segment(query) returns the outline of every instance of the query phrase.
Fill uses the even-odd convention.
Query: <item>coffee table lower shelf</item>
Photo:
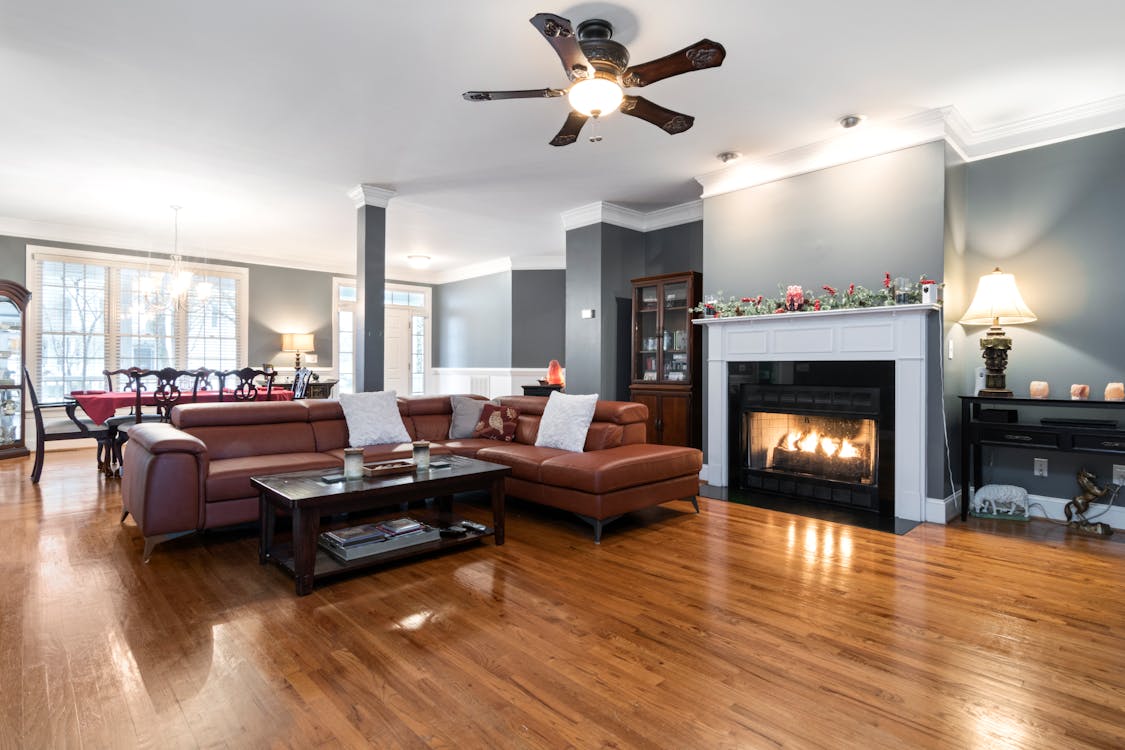
[[[322,548],[318,548],[316,555],[313,576],[314,581],[359,570],[388,564],[400,560],[413,558],[475,543],[488,536],[492,536],[492,528],[480,533],[471,533],[463,537],[430,541],[382,553],[378,553],[349,561],[340,561]],[[275,544],[267,554],[268,561],[276,564],[291,575],[296,576],[295,554],[291,542],[281,542]]]

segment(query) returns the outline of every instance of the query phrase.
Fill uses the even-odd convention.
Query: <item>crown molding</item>
[[[566,266],[566,260],[565,255],[554,255],[550,256],[520,256],[510,258],[511,270],[565,270]]]
[[[641,232],[645,232],[700,220],[703,215],[701,200],[691,202],[646,213],[607,202],[598,202],[567,211],[562,214],[564,229],[569,230],[601,223],[609,224]]]
[[[644,214],[644,231],[652,231],[703,220],[703,203],[701,199],[690,202],[654,211]]]
[[[70,225],[0,217],[0,235],[52,244],[61,243],[88,246],[93,250],[121,250],[165,256],[171,255],[167,249],[154,249],[153,237],[143,234],[125,233]],[[180,253],[186,257],[213,259],[217,262],[280,267],[347,275],[355,275],[355,267],[341,264],[321,263],[306,259],[285,259],[282,263],[277,256],[249,251],[224,249],[220,251],[191,245],[183,245]]]
[[[386,208],[389,202],[397,193],[394,189],[384,188],[371,184],[364,183],[357,186],[348,191],[347,195],[353,200],[358,209],[368,205],[376,207]]]
[[[983,128],[974,128],[955,107],[946,107],[947,138],[967,161],[975,161],[1118,129],[1125,127],[1125,94],[1002,124]]]
[[[831,138],[753,160],[741,160],[733,165],[695,177],[703,188],[703,199],[718,195],[844,164],[943,139],[946,135],[945,108],[925,111],[886,123],[869,120],[860,128],[843,132]]]
[[[545,270],[562,270],[566,269],[565,256],[521,256],[502,258],[440,271],[429,269],[415,269],[404,266],[387,266],[387,277],[405,281],[438,285],[512,271]]]

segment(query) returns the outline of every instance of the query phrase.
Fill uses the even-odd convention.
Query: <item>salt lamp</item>
[[[547,381],[548,385],[563,385],[564,383],[561,373],[561,367],[558,360],[552,359],[549,364],[548,368]]]

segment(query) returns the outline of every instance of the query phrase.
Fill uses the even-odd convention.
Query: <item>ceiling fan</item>
[[[683,73],[720,66],[726,55],[723,45],[707,39],[668,55],[639,65],[629,66],[629,54],[625,46],[612,39],[613,30],[609,21],[592,19],[579,23],[576,32],[569,20],[553,14],[540,13],[529,20],[556,51],[572,84],[566,89],[551,88],[507,91],[469,91],[462,95],[468,101],[489,101],[503,99],[568,97],[572,109],[559,132],[549,143],[555,146],[564,146],[575,142],[587,119],[600,117],[619,109],[622,113],[645,120],[674,135],[690,129],[695,121],[693,117],[664,108],[642,97],[624,94],[624,88],[641,87]]]

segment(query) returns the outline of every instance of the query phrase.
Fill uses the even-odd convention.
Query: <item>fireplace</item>
[[[741,419],[741,402],[731,396],[732,385],[748,384],[814,386],[816,392],[835,386],[879,388],[880,413],[877,421],[876,461],[879,513],[847,510],[848,514],[884,520],[885,504],[892,506],[893,521],[929,521],[944,523],[958,512],[953,497],[927,497],[928,481],[941,491],[942,390],[935,375],[940,369],[941,328],[936,305],[896,305],[883,307],[727,318],[701,318],[692,322],[706,328],[706,420],[705,465],[700,477],[719,492],[737,488],[742,480],[743,454],[738,442]],[[889,383],[854,382],[837,377],[851,377],[854,363],[883,364],[888,367]],[[809,503],[833,512],[839,506]],[[796,363],[812,363],[812,368],[797,370]],[[761,491],[737,490],[743,494],[764,495]],[[792,502],[778,495],[777,505]],[[823,367],[829,379],[819,379]]]
[[[797,361],[793,362],[729,362],[730,434],[732,483],[740,489],[801,500],[825,503],[890,516],[894,514],[893,474],[894,432],[894,362],[825,362]]]

